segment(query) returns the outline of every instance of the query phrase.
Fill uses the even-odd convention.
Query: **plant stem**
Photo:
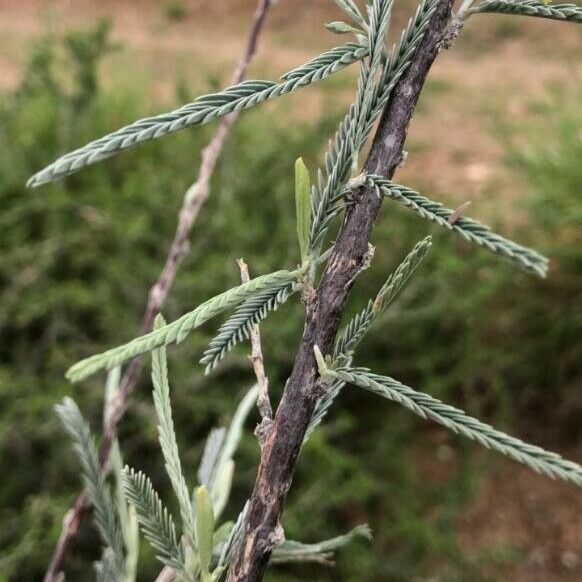
[[[160,311],[174,282],[178,270],[189,250],[189,236],[200,211],[210,192],[210,182],[214,169],[232,125],[238,117],[238,113],[233,113],[223,118],[214,136],[203,151],[197,179],[186,192],[180,213],[176,232],[163,268],[157,280],[149,292],[147,305],[142,324],[142,334],[151,331],[155,317]],[[123,377],[119,393],[111,405],[99,452],[100,463],[103,470],[108,470],[109,458],[113,444],[117,437],[117,428],[126,411],[129,399],[139,379],[143,365],[142,358],[135,358],[130,364]],[[63,563],[70,544],[76,535],[79,527],[89,508],[89,500],[85,490],[77,498],[74,504],[67,512],[63,521],[63,527],[49,566],[44,578],[44,582],[56,582],[59,578]],[[258,0],[246,46],[232,77],[232,84],[238,84],[245,78],[249,66],[256,53],[259,39],[265,24],[268,11],[275,2],[271,0]]]
[[[262,351],[260,330],[258,324],[252,326],[250,334],[251,348],[251,353],[250,358],[255,374],[257,380],[258,392],[257,405],[261,419],[256,431],[260,442],[262,443],[272,422],[273,412],[269,396],[268,381],[264,367],[264,361]],[[247,283],[250,279],[248,267],[242,258],[237,261],[240,269],[242,282]]]
[[[331,353],[342,313],[353,281],[366,259],[372,229],[382,201],[372,189],[361,187],[354,192],[354,203],[349,206],[324,274],[313,301],[308,307],[304,334],[295,360],[293,369],[274,419],[271,430],[263,446],[260,464],[245,524],[245,534],[229,570],[228,582],[255,582],[261,580],[272,551],[279,537],[273,534],[280,529],[281,517],[304,436],[317,402],[324,388],[319,379],[313,346],[318,345],[324,355]],[[442,0],[431,19],[428,29],[415,54],[410,66],[395,87],[383,113],[364,170],[391,178],[402,160],[404,143],[410,121],[426,78],[446,38],[452,8],[453,0]]]

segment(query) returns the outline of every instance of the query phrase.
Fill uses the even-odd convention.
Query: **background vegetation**
[[[211,128],[187,131],[78,174],[62,183],[27,192],[25,178],[61,153],[143,115],[184,100],[218,82],[211,76],[186,83],[176,78],[174,95],[160,97],[137,81],[103,86],[100,65],[112,52],[123,53],[105,21],[78,32],[45,35],[30,51],[18,82],[0,93],[0,516],[0,580],[40,580],[59,532],[62,516],[79,487],[78,466],[51,406],[71,393],[97,429],[103,403],[101,378],[71,387],[62,376],[70,363],[136,335],[148,286],[155,279],[167,251],[182,196]],[[502,150],[502,166],[483,182],[478,215],[519,241],[536,247],[554,259],[547,282],[517,274],[494,259],[435,231],[434,249],[414,284],[368,340],[367,364],[491,419],[514,432],[581,460],[579,419],[582,412],[582,111],[578,103],[582,81],[547,88],[547,98],[534,97],[512,121],[499,115],[499,99],[491,98],[482,111],[489,135]],[[337,568],[272,569],[269,580],[445,580],[525,578],[540,546],[544,552],[542,580],[576,580],[582,575],[582,557],[575,552],[582,535],[568,526],[582,510],[582,503],[567,485],[550,486],[551,519],[544,521],[555,548],[534,537],[547,499],[545,482],[376,400],[373,396],[352,396],[347,388],[325,425],[305,449],[284,524],[291,537],[310,540],[331,536],[364,520],[372,524],[374,544],[359,543],[340,553]],[[235,259],[243,255],[257,275],[292,261],[295,253],[291,162],[300,155],[313,167],[341,112],[341,92],[352,80],[344,76],[321,91],[322,115],[300,116],[288,102],[242,116],[215,175],[212,196],[196,226],[190,252],[164,313],[169,319],[239,280]],[[244,345],[207,379],[197,361],[217,326],[215,321],[170,353],[177,429],[190,471],[196,467],[208,428],[227,417],[252,378]],[[352,311],[358,309],[415,241],[427,233],[424,225],[388,203],[374,235],[376,268],[360,278]],[[149,381],[143,379],[120,433],[128,462],[152,476],[156,489],[168,491],[156,438]],[[273,388],[278,391],[289,371],[303,322],[292,301],[263,325],[266,364]],[[258,450],[250,432],[239,455],[231,515],[239,508],[253,482]],[[83,580],[90,561],[97,558],[94,531],[85,526],[68,563],[70,580]],[[529,538],[520,513],[507,525],[496,511],[522,503],[514,495],[533,490]],[[418,124],[433,113],[431,99],[453,89],[438,79],[427,87]],[[186,4],[171,2],[163,7],[167,26],[178,25],[188,14]],[[507,21],[492,32],[480,32],[466,51],[477,51],[488,35],[520,35]],[[419,137],[410,142],[411,158],[439,145]],[[157,566],[151,556],[144,561],[143,580],[153,579]],[[418,170],[410,184],[422,188],[428,178]],[[444,200],[451,200],[448,184],[437,184]]]

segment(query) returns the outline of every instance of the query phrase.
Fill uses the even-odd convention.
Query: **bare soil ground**
[[[503,168],[501,147],[490,134],[494,117],[505,116],[514,120],[526,119],[531,113],[527,104],[543,95],[548,84],[566,85],[582,79],[582,27],[508,17],[484,16],[470,23],[454,50],[441,56],[421,103],[420,112],[412,126],[409,140],[410,158],[402,172],[403,180],[424,185],[453,202],[474,200],[473,215],[483,215],[492,188],[502,193],[494,202],[513,214],[522,189]],[[226,83],[239,53],[255,0],[192,0],[181,3],[187,9],[182,19],[171,19],[169,5],[177,3],[148,0],[0,0],[0,89],[17,85],[31,44],[49,29],[57,32],[87,25],[103,15],[115,21],[115,36],[125,49],[112,57],[106,73],[111,84],[142,79],[153,100],[171,100],[176,77],[186,78],[195,86],[203,86],[209,73],[217,75]],[[470,552],[501,546],[515,548],[522,557],[507,566],[482,571],[483,579],[542,582],[582,580],[582,495],[572,487],[547,480],[508,462],[499,463],[457,525],[460,544]],[[330,0],[282,0],[273,10],[252,75],[273,77],[313,56],[318,50],[339,41],[321,29],[321,23],[341,17]],[[323,91],[312,87],[288,102],[296,114],[308,119],[319,115],[325,102]],[[411,11],[411,0],[397,2],[394,27],[403,24]],[[347,74],[336,99],[348,99],[351,78]]]
[[[484,560],[481,573],[484,580],[511,580],[515,582],[574,582],[582,580],[582,496],[577,488],[536,475],[527,469],[504,461],[483,483],[473,501],[458,522],[458,538],[461,547],[472,553],[481,549],[511,551],[514,556],[505,567],[494,565],[496,561],[488,562]]]

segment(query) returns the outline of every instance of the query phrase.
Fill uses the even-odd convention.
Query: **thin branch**
[[[228,574],[228,582],[255,582],[261,579],[274,547],[273,534],[278,529],[304,436],[323,388],[318,375],[313,346],[318,345],[324,354],[331,354],[343,310],[354,278],[365,262],[372,229],[381,205],[381,200],[372,188],[362,186],[356,190],[349,205],[327,266],[313,300],[308,307],[304,332],[291,375],[288,381],[272,425],[272,429],[262,450],[261,460],[244,527],[243,543],[238,546]],[[451,17],[453,0],[438,0],[423,37],[411,58],[410,64],[395,85],[385,106],[364,170],[391,179],[402,159],[402,151],[409,124],[426,78],[445,40]]]
[[[257,383],[259,392],[257,400],[257,406],[262,420],[255,430],[261,444],[264,440],[272,422],[273,412],[269,396],[268,385],[268,379],[265,373],[259,325],[256,324],[251,327],[250,336],[252,349],[250,358],[257,379]],[[247,283],[250,279],[248,267],[242,258],[237,261],[240,269],[242,282]]]
[[[226,139],[234,122],[238,118],[238,113],[232,113],[222,119],[216,133],[203,151],[197,179],[185,194],[174,238],[161,273],[149,292],[147,305],[142,324],[142,334],[151,331],[154,320],[164,304],[175,279],[178,270],[189,250],[189,237],[200,210],[209,195],[210,180]],[[106,470],[113,442],[117,439],[117,425],[125,414],[129,398],[139,379],[143,365],[142,358],[136,358],[130,364],[123,377],[119,394],[111,407],[99,453],[101,467]],[[81,523],[89,508],[89,500],[85,490],[77,498],[74,504],[67,512],[63,520],[63,528],[43,582],[56,582],[62,569],[63,562],[70,544],[75,537]],[[249,66],[256,53],[260,36],[263,30],[269,9],[275,4],[274,0],[258,0],[245,49],[232,76],[232,84],[240,83],[245,77]]]

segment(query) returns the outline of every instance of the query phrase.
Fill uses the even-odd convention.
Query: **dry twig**
[[[251,360],[257,381],[259,392],[257,402],[257,406],[262,420],[255,430],[257,436],[262,444],[268,434],[269,428],[272,422],[273,412],[269,396],[268,385],[268,379],[265,373],[260,334],[259,325],[253,325],[250,333],[250,337],[252,349],[250,359]],[[243,283],[249,282],[250,278],[247,265],[242,258],[237,261],[241,274],[241,279]]]

